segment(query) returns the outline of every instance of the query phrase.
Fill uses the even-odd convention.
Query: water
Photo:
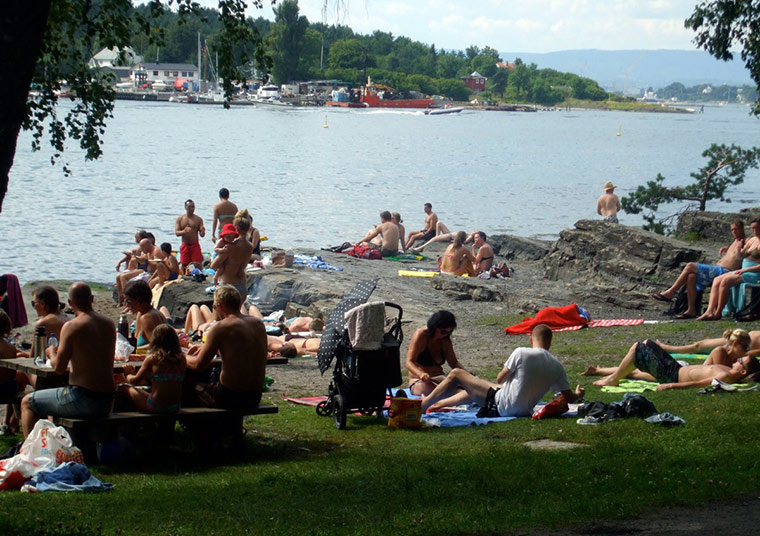
[[[305,109],[281,111],[240,107],[227,110],[214,106],[119,101],[105,136],[104,157],[88,164],[75,146],[63,156],[74,172],[69,178],[49,164],[50,151],[31,153],[29,133],[21,134],[0,224],[0,273],[15,272],[22,281],[55,278],[112,281],[121,250],[131,247],[135,229],[146,228],[177,248],[179,241],[172,230],[185,200],[192,197],[208,228],[203,250],[211,248],[211,214],[220,187],[230,188],[232,202],[251,211],[255,224],[274,246],[318,248],[361,239],[384,209],[401,212],[407,230],[419,229],[423,223],[422,203],[430,202],[441,219],[451,230],[470,230],[552,238],[579,219],[596,217],[596,200],[606,180],[614,181],[621,196],[662,172],[670,184],[687,184],[690,173],[704,163],[700,153],[712,143],[734,143],[747,147],[760,144],[760,122],[738,106],[706,108],[704,114],[689,115],[583,111],[527,113],[475,112],[429,117],[417,111]],[[707,209],[732,210],[758,204],[757,169],[730,196],[747,204],[710,203]],[[621,213],[621,224],[640,225],[640,217]]]

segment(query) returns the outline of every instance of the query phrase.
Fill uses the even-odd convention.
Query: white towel
[[[385,315],[385,304],[381,300],[360,305],[346,312],[344,317],[348,331],[351,344],[355,350],[377,350],[381,348],[384,333]]]

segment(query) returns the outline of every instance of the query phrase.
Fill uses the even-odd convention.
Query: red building
[[[487,78],[476,71],[470,75],[466,77],[461,77],[461,79],[465,84],[468,88],[475,92],[485,91]]]

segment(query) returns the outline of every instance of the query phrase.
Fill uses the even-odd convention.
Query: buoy
[[[622,136],[622,134],[621,127],[619,127],[617,134],[618,137]]]
[[[323,128],[329,128],[327,122],[327,115],[325,115],[325,124],[324,122]]]

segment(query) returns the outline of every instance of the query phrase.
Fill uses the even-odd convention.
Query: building
[[[129,67],[142,61],[142,57],[135,54],[134,50],[130,47],[124,47],[124,57],[123,62],[119,62],[119,51],[114,48],[105,48],[93,56],[88,65],[93,68],[104,67],[114,68],[117,67]]]
[[[190,64],[170,63],[158,63],[140,62],[131,68],[130,78],[134,80],[139,87],[145,84],[152,85],[154,82],[161,81],[169,87],[175,87],[175,81],[187,82],[188,87],[197,87],[199,82],[198,69],[195,65]]]
[[[487,78],[482,75],[475,70],[471,75],[464,77],[459,77],[464,82],[465,86],[474,92],[480,92],[486,90],[486,84]]]

